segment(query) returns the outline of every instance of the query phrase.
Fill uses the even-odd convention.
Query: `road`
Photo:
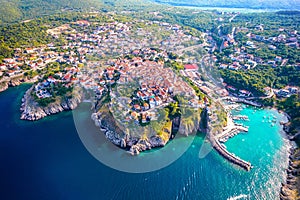
[[[197,45],[191,46],[178,50],[174,52],[179,55],[180,55],[185,51],[192,51],[198,48],[202,48],[204,45],[205,44],[201,44]]]
[[[228,22],[232,22],[233,19],[239,15],[237,14],[236,14],[228,20],[230,21]]]

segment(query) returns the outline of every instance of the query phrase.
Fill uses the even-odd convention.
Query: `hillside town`
[[[283,67],[289,64],[293,64],[299,67],[299,63],[295,63],[289,62],[289,60],[285,55],[285,59],[278,50],[278,48],[281,49],[285,47],[290,47],[295,49],[299,49],[299,36],[297,30],[293,30],[289,31],[282,28],[277,29],[277,36],[269,37],[271,36],[263,36],[264,26],[265,25],[261,24],[252,29],[250,29],[245,27],[233,28],[232,33],[223,36],[223,41],[221,49],[230,49],[230,53],[229,53],[227,58],[219,61],[219,69],[242,70],[247,70],[255,68],[258,65],[270,65],[275,68],[276,67]],[[272,55],[268,55],[268,58],[263,58],[260,56],[252,53],[248,53],[247,50],[259,50],[266,48],[268,49]],[[247,40],[234,39],[238,33],[246,33]]]
[[[247,52],[247,49],[262,48],[262,44],[271,45],[289,44],[290,39],[283,37],[283,33],[274,40],[266,37],[261,38],[252,33],[246,34],[249,40],[244,44],[236,38],[238,33],[245,30],[241,28],[233,28],[231,34],[221,36],[223,40],[219,51],[234,50],[225,60],[217,54],[201,57],[193,55],[201,48],[205,48],[212,53],[216,50],[216,43],[209,33],[202,34],[201,38],[192,36],[189,31],[178,25],[173,25],[165,22],[137,20],[129,21],[116,20],[112,18],[107,22],[97,23],[84,20],[80,20],[46,30],[54,38],[65,41],[58,43],[51,43],[45,46],[22,49],[15,49],[14,57],[3,59],[3,64],[1,64],[2,82],[10,78],[22,75],[31,77],[39,75],[39,82],[35,85],[33,94],[39,103],[44,102],[48,103],[55,100],[55,97],[63,95],[71,91],[75,85],[79,85],[87,91],[91,91],[95,94],[94,101],[99,101],[106,97],[110,99],[110,110],[118,121],[124,124],[132,123],[144,125],[160,117],[159,110],[177,101],[173,98],[177,96],[184,97],[185,102],[178,102],[185,106],[196,108],[203,108],[210,103],[208,98],[199,98],[195,91],[199,90],[213,99],[223,98],[230,95],[243,99],[252,99],[256,96],[246,88],[237,88],[225,82],[220,85],[215,83],[213,78],[202,73],[206,71],[203,66],[213,67],[213,64],[209,63],[209,59],[219,64],[219,69],[242,70],[248,70],[260,65],[284,66],[289,61],[279,56],[274,57],[274,63],[269,60],[265,60]],[[265,88],[265,97],[272,97],[274,93],[279,97],[285,98],[297,93],[299,88],[292,86],[287,86],[281,89]],[[175,70],[167,65],[170,61],[179,68]],[[289,37],[297,36],[297,31],[287,33]],[[219,115],[216,115],[210,119],[217,119]],[[191,85],[199,89],[192,89]]]
[[[134,50],[131,55],[135,55],[130,59],[122,59],[110,60],[105,64],[110,64],[110,66],[102,70],[90,70],[90,67],[83,71],[82,75],[78,76],[81,86],[86,89],[94,91],[96,94],[96,101],[101,100],[108,92],[112,100],[110,108],[115,117],[122,123],[128,123],[133,122],[139,124],[145,124],[153,120],[157,120],[158,116],[157,110],[166,106],[171,102],[175,102],[174,97],[176,96],[180,96],[184,97],[190,107],[199,108],[203,108],[204,106],[192,89],[183,79],[175,74],[172,68],[164,68],[164,60],[168,60],[167,52],[148,49]],[[159,61],[151,61],[148,59],[153,59]]]
[[[200,42],[200,38],[189,35],[188,31],[184,30],[178,25],[172,25],[168,23],[153,21],[147,21],[139,20],[128,22],[119,22],[115,20],[112,22],[107,22],[96,26],[85,20],[79,20],[69,24],[65,24],[47,31],[48,34],[51,34],[54,40],[63,37],[66,43],[58,44],[50,43],[46,45],[38,47],[32,47],[23,49],[19,48],[15,49],[14,57],[10,58],[5,58],[0,66],[0,82],[6,82],[16,77],[27,76],[32,78],[34,76],[41,76],[40,72],[52,70],[53,63],[57,63],[66,66],[66,68],[81,67],[87,64],[87,60],[101,59],[109,59],[112,57],[120,57],[134,51],[133,55],[139,52],[139,49],[144,49],[148,46],[155,47],[170,51],[179,49],[185,46],[197,44]],[[73,83],[77,81],[73,71],[61,69],[54,74],[61,80],[70,86],[69,82]],[[42,85],[39,84],[37,95],[41,98],[46,97],[50,97],[48,93],[44,91]],[[53,76],[48,79],[46,78],[47,82],[45,86],[49,83],[54,83]]]
[[[197,109],[204,108],[204,101],[197,96],[189,84],[184,79],[188,76],[177,75],[172,68],[164,66],[166,62],[175,62],[181,65],[189,60],[184,56],[180,58],[169,53],[194,46],[198,47],[201,42],[201,38],[195,37],[178,25],[173,25],[165,22],[137,20],[128,22],[112,21],[99,24],[95,24],[86,20],[78,20],[46,31],[52,36],[54,41],[63,39],[65,43],[58,44],[54,42],[43,46],[15,50],[14,58],[6,58],[1,66],[2,74],[2,81],[20,76],[38,77],[39,81],[34,86],[31,93],[40,106],[46,106],[56,101],[57,97],[63,96],[72,97],[72,89],[77,86],[95,94],[93,101],[97,102],[106,98],[110,99],[109,109],[114,115],[115,119],[124,124],[138,124],[143,126],[152,121],[161,120],[161,111],[171,103],[176,103],[179,96],[185,101],[179,103],[183,106]],[[198,71],[189,67],[197,64],[186,64],[184,69],[188,74]]]

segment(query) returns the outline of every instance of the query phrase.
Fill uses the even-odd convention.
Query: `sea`
[[[282,11],[285,9],[270,9],[264,8],[266,9],[260,8],[251,8],[227,7],[219,7],[201,6],[188,5],[182,4],[170,3],[166,3],[164,4],[169,5],[180,8],[184,8],[189,9],[203,11],[210,11],[229,12],[233,12],[238,13],[236,12],[243,13],[258,13],[273,12]]]
[[[288,164],[288,151],[290,147],[290,143],[285,137],[279,121],[283,119],[283,115],[272,109],[260,109],[243,105],[241,110],[237,110],[234,114],[248,115],[250,121],[236,121],[249,127],[249,133],[241,133],[225,143],[228,150],[243,159],[251,162],[253,168],[248,172],[230,163],[213,150],[203,157],[199,157],[199,151],[205,141],[205,134],[199,133],[193,136],[183,137],[176,137],[163,148],[140,154],[138,157],[147,159],[152,156],[158,158],[155,162],[163,162],[168,159],[168,152],[180,152],[176,159],[155,170],[129,172],[117,166],[116,163],[123,165],[137,158],[130,156],[125,156],[124,150],[117,147],[112,148],[111,144],[91,121],[88,103],[83,103],[74,111],[81,117],[75,117],[72,111],[64,112],[33,122],[19,120],[21,99],[29,85],[23,84],[0,93],[0,109],[1,113],[0,128],[0,199],[35,200],[82,200],[140,199],[159,200],[184,199],[188,200],[211,199],[221,200],[242,199],[279,199],[280,184],[285,180],[285,170]],[[113,167],[106,161],[100,159],[91,150],[88,143],[82,138],[82,134],[89,134],[89,131],[79,131],[78,123],[86,124],[86,130],[94,129],[99,131],[94,144],[99,142],[98,151],[104,154],[112,160],[117,160]],[[183,152],[181,147],[184,142],[190,144]],[[126,158],[121,160],[121,154]]]

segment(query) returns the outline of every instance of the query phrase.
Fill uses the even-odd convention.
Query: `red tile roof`
[[[197,64],[186,64],[185,66],[184,64],[184,69],[187,70],[198,70],[198,68]]]

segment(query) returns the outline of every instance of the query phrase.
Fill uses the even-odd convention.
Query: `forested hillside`
[[[46,15],[56,13],[67,10],[91,10],[96,7],[97,9],[102,8],[102,0],[83,0],[85,1],[79,0],[0,0],[0,23],[14,22],[19,20],[30,19],[34,17]]]

